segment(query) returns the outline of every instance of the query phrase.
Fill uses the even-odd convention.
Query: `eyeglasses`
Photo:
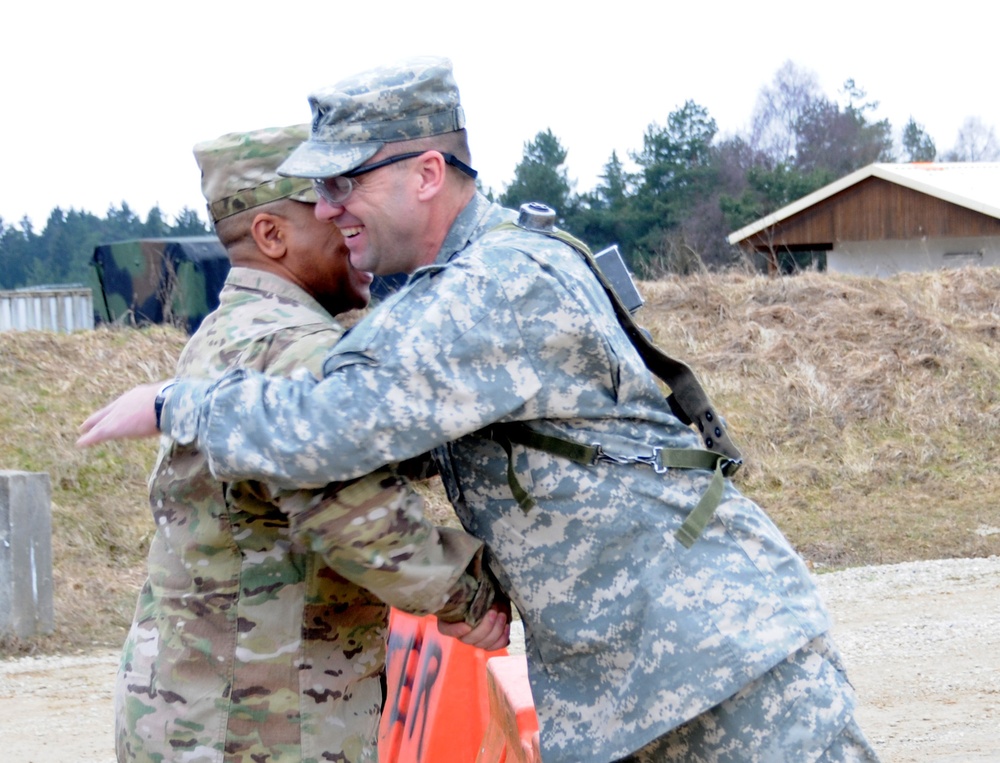
[[[317,178],[313,180],[314,188],[317,195],[329,204],[341,204],[346,201],[357,185],[353,179],[359,176],[398,162],[420,156],[427,152],[411,152],[392,156],[377,162],[359,167],[337,176],[325,178]],[[457,158],[452,153],[440,152],[447,164],[455,167],[473,179],[477,177],[477,171]]]

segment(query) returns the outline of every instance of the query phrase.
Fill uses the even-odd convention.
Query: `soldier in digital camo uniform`
[[[115,696],[118,761],[249,763],[259,761],[375,763],[389,603],[419,613],[438,611],[441,618],[478,620],[490,604],[491,585],[479,581],[481,543],[459,531],[435,528],[423,519],[421,502],[405,481],[388,468],[347,485],[332,485],[320,491],[280,494],[262,482],[217,482],[197,448],[164,439],[150,482],[150,501],[157,529],[149,552],[148,575],[124,649]],[[306,125],[227,135],[195,147],[210,215],[233,263],[218,306],[183,350],[177,373],[212,379],[237,366],[287,376],[302,368],[319,376],[322,359],[344,331],[331,315],[366,305],[371,275],[351,268],[339,230],[315,219],[311,182],[277,177],[276,166],[309,135]]]
[[[162,411],[162,431],[206,450],[214,473],[223,479],[261,475],[285,485],[308,485],[331,475],[341,480],[433,448],[450,496],[467,529],[487,541],[489,564],[523,617],[529,670],[545,763],[605,763],[613,760],[790,763],[878,760],[854,718],[856,699],[829,636],[831,621],[807,568],[766,514],[726,480],[705,529],[683,542],[678,534],[716,477],[706,468],[654,468],[655,446],[679,460],[709,445],[676,417],[612,309],[608,296],[576,249],[559,240],[508,224],[517,217],[476,192],[451,62],[431,57],[365,72],[312,95],[312,137],[281,166],[282,174],[317,178],[317,216],[333,220],[343,233],[354,265],[374,272],[413,271],[407,286],[343,338],[324,365],[322,381],[277,379],[242,371],[213,384],[187,379],[158,396],[152,385],[135,389],[84,422],[81,444],[155,432],[154,407]],[[504,436],[517,426],[584,449],[599,443],[605,456],[585,463]],[[455,636],[469,629],[461,624],[445,628]]]

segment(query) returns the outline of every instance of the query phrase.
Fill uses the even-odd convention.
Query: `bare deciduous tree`
[[[986,126],[979,117],[968,117],[963,124],[959,131],[955,147],[944,155],[945,161],[958,162],[956,161],[976,162],[995,161],[1000,160],[1000,145],[994,128]]]
[[[749,143],[752,148],[766,155],[775,164],[791,161],[795,154],[797,141],[797,126],[803,114],[817,101],[823,98],[815,72],[800,67],[789,60],[776,72],[771,86],[762,88],[758,96],[752,117]]]

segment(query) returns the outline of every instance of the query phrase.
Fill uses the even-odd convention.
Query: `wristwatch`
[[[162,412],[165,401],[165,396],[166,392],[169,388],[177,383],[176,378],[163,384],[158,391],[154,401],[155,422],[157,430],[161,432],[161,420]]]

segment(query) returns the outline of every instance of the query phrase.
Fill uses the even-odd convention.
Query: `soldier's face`
[[[369,288],[372,281],[372,274],[353,268],[350,259],[350,253],[339,230],[334,224],[316,218],[312,205],[302,204],[297,206],[289,241],[289,266],[294,268],[301,283],[332,315],[366,306],[370,298]]]
[[[332,204],[322,199],[316,205],[316,217],[322,221],[332,221],[340,230],[351,253],[351,263],[356,268],[381,275],[413,271],[422,264],[418,259],[422,223],[419,206],[415,201],[414,187],[419,178],[419,160],[389,165],[357,178],[355,187],[348,198],[340,204]],[[370,162],[378,161],[387,157],[378,153]]]

